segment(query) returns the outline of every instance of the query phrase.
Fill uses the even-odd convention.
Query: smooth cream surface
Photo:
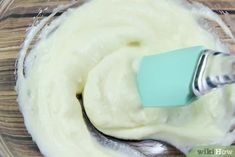
[[[84,106],[88,116],[97,129],[106,134],[123,139],[155,139],[169,142],[185,152],[194,145],[209,144],[215,144],[230,145],[235,138],[233,132],[229,132],[234,123],[235,97],[235,85],[214,91],[189,106],[185,107],[167,109],[159,108],[142,108],[135,81],[135,75],[138,68],[138,61],[142,56],[182,48],[200,45],[223,52],[228,52],[227,47],[221,43],[215,32],[202,19],[206,18],[217,22],[232,39],[231,33],[218,16],[213,13],[207,8],[198,4],[189,4],[184,1],[168,0],[94,0],[78,8],[69,10],[44,30],[39,41],[24,61],[27,44],[27,39],[19,56],[17,85],[18,99],[25,121],[28,130],[44,155],[48,157],[110,157],[143,156],[127,147],[120,150],[116,148],[111,149],[99,144],[88,130],[83,118],[81,105],[76,97],[77,93],[83,95]],[[34,34],[33,29],[31,35]]]

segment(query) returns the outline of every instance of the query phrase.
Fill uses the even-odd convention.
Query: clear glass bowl
[[[5,157],[40,157],[42,156],[37,146],[33,141],[31,137],[28,133],[24,125],[24,121],[19,109],[16,99],[17,97],[14,89],[15,83],[15,63],[20,47],[24,40],[26,34],[26,30],[31,26],[37,24],[42,19],[50,15],[53,11],[56,8],[60,5],[68,5],[63,9],[59,10],[52,19],[62,14],[67,8],[76,7],[84,3],[85,0],[74,1],[66,0],[36,0],[32,1],[28,0],[2,0],[0,3],[0,156]],[[127,143],[133,147],[142,151],[144,145],[147,147],[155,147],[160,150],[157,154],[149,154],[149,156],[172,156],[184,156],[179,150],[163,142],[141,141],[125,141],[106,136],[96,130],[91,126],[94,132],[95,131],[97,136],[101,136],[115,141]],[[224,19],[233,31],[235,31],[235,23],[233,22],[235,18],[235,0],[226,1],[214,0],[216,1],[206,0],[189,0],[192,1],[196,1],[204,3],[216,12]],[[212,24],[218,31],[223,40],[231,45],[231,50],[235,51],[235,46],[229,38],[221,31],[219,27],[214,24]],[[30,44],[32,48],[37,39],[36,37],[33,43]]]

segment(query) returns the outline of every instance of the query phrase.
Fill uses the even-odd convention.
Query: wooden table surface
[[[33,18],[38,15],[39,10],[49,8],[40,15],[44,17],[47,16],[51,13],[54,8],[61,4],[67,4],[72,1],[66,0],[0,0],[0,157],[42,157],[35,143],[32,142],[32,138],[28,133],[24,125],[24,121],[19,109],[18,105],[16,101],[16,92],[14,91],[15,81],[15,77],[14,73],[15,69],[15,61],[25,36],[26,29],[34,22]],[[190,0],[192,1],[196,1],[204,3],[218,13],[227,23],[235,33],[235,0]],[[229,38],[222,32],[218,26],[215,26],[218,30],[222,39],[226,42],[231,44],[231,48],[234,52],[235,46]],[[176,151],[169,151],[167,156],[184,156]],[[230,13],[231,19],[226,18],[227,16],[221,14],[222,12],[226,12]],[[234,23],[230,22],[234,19]],[[82,2],[81,0],[78,2]]]

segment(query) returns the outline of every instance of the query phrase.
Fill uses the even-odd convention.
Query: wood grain
[[[28,133],[24,125],[24,121],[19,109],[18,105],[16,101],[17,96],[14,90],[15,82],[15,77],[14,73],[15,69],[15,61],[19,51],[21,45],[24,39],[27,28],[32,25],[34,21],[34,17],[37,16],[40,9],[43,9],[41,16],[47,16],[51,13],[53,9],[62,4],[67,4],[71,2],[67,0],[1,0],[0,3],[0,157],[42,157],[35,143],[33,142],[31,137]],[[219,10],[227,11],[231,13],[231,14],[235,13],[235,0],[198,0],[196,1],[201,2],[207,5],[219,13],[218,9]],[[218,26],[214,25],[214,26],[218,31],[221,37],[225,42],[232,43],[232,42],[221,30]],[[170,149],[164,156],[184,156],[178,152],[174,150]],[[234,22],[235,20],[235,14],[230,16]],[[235,51],[235,46],[233,43],[230,48]],[[235,31],[234,25],[229,22],[231,27]],[[226,19],[226,16],[222,15],[220,16],[224,19]],[[80,0],[79,3],[84,1]]]

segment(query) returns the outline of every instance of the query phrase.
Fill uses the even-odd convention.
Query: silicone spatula
[[[232,64],[235,63],[235,59],[234,55],[230,55],[223,53],[206,49],[202,46],[197,46],[195,47],[185,48],[150,56],[146,56],[142,58],[139,67],[137,74],[137,84],[142,103],[144,107],[173,107],[189,105],[194,101],[200,96],[205,94],[216,88],[223,86],[226,84],[230,84],[235,82],[234,67]],[[221,67],[226,65],[228,67],[224,73],[218,70],[218,73],[214,73],[210,71],[211,67],[212,66],[217,64],[215,63],[220,64]]]

